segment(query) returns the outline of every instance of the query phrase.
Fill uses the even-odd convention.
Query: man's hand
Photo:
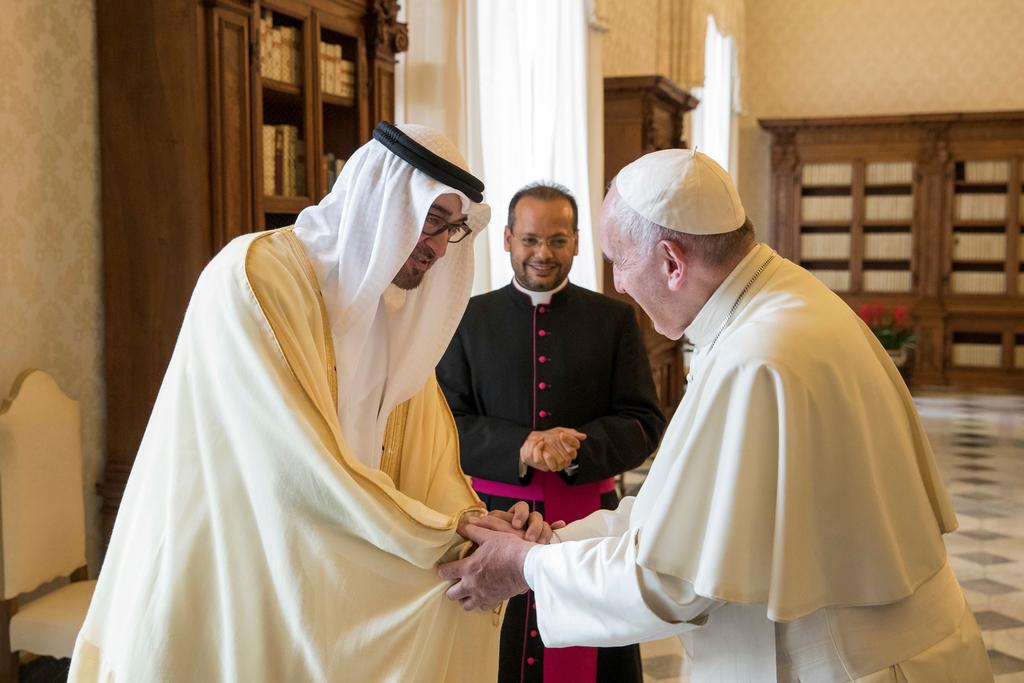
[[[556,472],[565,469],[575,458],[583,440],[587,438],[585,434],[573,429],[562,427],[557,427],[547,430],[530,432],[520,449],[520,458],[525,464],[541,471],[549,471]]]
[[[466,519],[466,524],[470,524],[495,531],[514,534],[524,540],[541,544],[547,544],[553,536],[553,531],[565,527],[566,523],[560,520],[549,524],[544,521],[540,513],[530,510],[529,505],[523,501],[518,501],[507,511],[492,511],[485,516],[478,516]]]
[[[438,573],[441,578],[456,582],[445,592],[448,598],[459,602],[465,611],[477,609],[487,611],[495,609],[503,601],[513,596],[527,592],[529,587],[523,574],[523,567],[527,553],[535,544],[524,540],[511,533],[504,533],[483,527],[478,523],[460,525],[459,534],[479,545],[472,554],[462,559],[440,565]]]

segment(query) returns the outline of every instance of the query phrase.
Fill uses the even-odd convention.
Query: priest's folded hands
[[[530,432],[520,449],[520,460],[527,465],[541,471],[559,472],[565,469],[576,459],[579,448],[588,435],[574,429],[563,427],[556,427],[548,430]]]
[[[493,610],[510,597],[527,592],[529,588],[522,571],[527,552],[535,545],[548,543],[556,530],[565,526],[564,522],[558,521],[548,524],[537,511],[531,512],[527,503],[520,501],[507,511],[492,511],[484,516],[464,517],[459,526],[459,534],[476,544],[476,548],[465,558],[440,565],[438,571],[440,577],[454,582],[445,594],[449,599],[458,601],[464,610]]]

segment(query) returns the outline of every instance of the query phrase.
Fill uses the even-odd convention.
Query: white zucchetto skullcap
[[[624,167],[615,178],[615,186],[620,196],[629,207],[648,220],[666,228],[682,233],[707,235],[731,232],[741,228],[746,219],[746,213],[730,176],[722,167],[705,154],[687,149],[666,149],[647,154]]]

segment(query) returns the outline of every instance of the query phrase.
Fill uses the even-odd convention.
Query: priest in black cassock
[[[489,509],[508,509],[515,501],[526,500],[548,520],[574,521],[600,509],[614,509],[618,502],[613,477],[640,464],[656,449],[665,427],[635,315],[630,305],[570,284],[568,275],[578,248],[577,206],[569,190],[558,185],[537,183],[522,188],[510,201],[504,237],[515,275],[509,286],[472,298],[460,326],[438,368],[438,377],[455,417],[460,437],[462,468]],[[639,647],[545,649],[538,635],[532,592],[509,600],[502,630],[499,681],[546,681],[553,683],[642,681]]]

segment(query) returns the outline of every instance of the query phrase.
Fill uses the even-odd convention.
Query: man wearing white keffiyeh
[[[465,681],[494,679],[500,618],[492,613],[466,613],[446,599],[434,565],[465,553],[468,545],[455,531],[463,514],[478,514],[479,501],[459,468],[457,432],[433,373],[467,304],[472,280],[472,237],[490,218],[479,183],[449,140],[425,127],[379,125],[372,140],[353,154],[329,196],[300,214],[295,227],[236,238],[213,260],[200,277],[128,484],[92,604],[76,645],[70,681]]]

